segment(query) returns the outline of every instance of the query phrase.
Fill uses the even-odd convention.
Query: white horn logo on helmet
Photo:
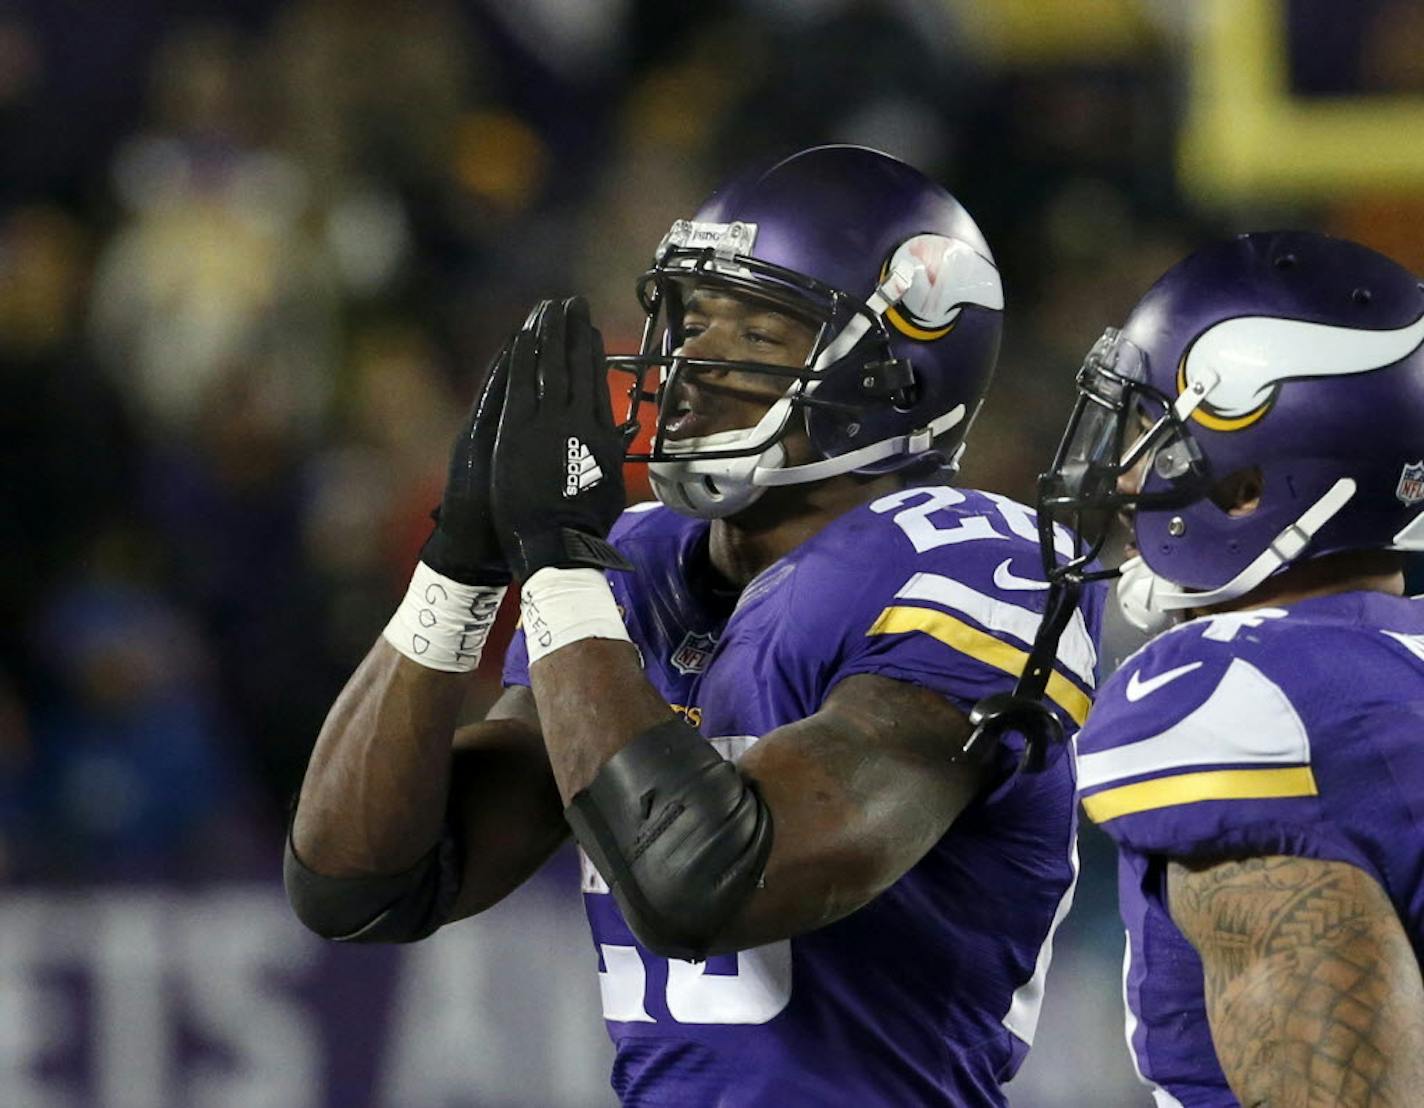
[[[1411,354],[1424,340],[1424,315],[1405,328],[1373,331],[1275,317],[1249,316],[1226,320],[1205,331],[1189,348],[1178,374],[1178,391],[1183,394],[1195,383],[1214,380],[1192,418],[1212,430],[1235,431],[1251,425],[1264,415],[1274,400],[1282,383],[1294,379],[1352,375],[1370,372],[1392,365]]]
[[[1002,285],[997,267],[964,241],[924,233],[911,238],[899,246],[882,268],[882,279],[895,269],[908,270],[914,274],[912,282],[897,304],[887,311],[885,317],[900,333],[922,341],[934,340],[947,334],[966,303],[996,310],[1003,310]]]

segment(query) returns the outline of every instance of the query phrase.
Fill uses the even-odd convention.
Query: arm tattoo
[[[1218,1058],[1234,1092],[1247,1108],[1326,1107],[1393,1108],[1424,1104],[1424,990],[1418,962],[1394,908],[1376,882],[1358,868],[1344,863],[1275,856],[1169,866],[1168,883],[1171,917],[1201,956],[1208,1018]]]

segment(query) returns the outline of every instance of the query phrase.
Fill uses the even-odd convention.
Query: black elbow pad
[[[663,956],[699,960],[727,921],[744,905],[761,880],[772,843],[771,813],[752,783],[695,731],[676,719],[647,730],[607,761],[589,786],[574,797],[565,814],[579,842],[612,891],[631,930],[646,947]]]
[[[284,857],[284,884],[289,902],[301,922],[316,934],[334,941],[372,943],[406,943],[425,938],[446,922],[458,894],[463,866],[456,838],[448,833],[410,869],[398,874],[335,878],[312,871],[296,854],[289,829]]]

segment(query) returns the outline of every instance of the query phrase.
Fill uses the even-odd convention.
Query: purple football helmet
[[[931,458],[954,464],[989,381],[998,351],[1002,309],[1000,277],[986,242],[969,214],[950,194],[912,167],[882,153],[854,146],[826,146],[803,151],[719,188],[692,218],[675,222],[638,287],[647,318],[639,355],[608,358],[610,369],[635,373],[628,420],[636,423],[642,402],[656,400],[659,409],[650,448],[628,459],[650,463],[651,484],[660,500],[682,513],[714,519],[750,505],[766,486],[802,483],[846,473],[875,474]],[[794,368],[751,362],[681,357],[683,300],[693,287],[706,287],[771,304],[808,321],[817,331],[806,364]],[[667,436],[680,374],[730,370],[767,375],[784,381],[784,390],[756,426],[677,440]],[[796,426],[804,427],[818,460],[788,467],[782,440]],[[646,389],[645,376],[657,370],[659,390]]]
[[[1100,552],[1113,514],[1130,508],[1139,556],[1125,563],[1119,594],[1129,618],[1143,627],[1151,617],[1235,599],[1293,562],[1354,548],[1424,550],[1424,283],[1388,258],[1355,243],[1307,232],[1251,233],[1207,247],[1170,269],[1145,295],[1120,330],[1110,329],[1092,350],[1078,376],[1079,398],[1052,467],[1040,483],[1041,522],[1063,522],[1078,534],[1077,556],[1052,572],[1095,576],[1088,564]],[[1256,509],[1234,514],[1212,497],[1223,479],[1258,469],[1263,489]],[[1138,491],[1119,489],[1119,478],[1146,459]]]

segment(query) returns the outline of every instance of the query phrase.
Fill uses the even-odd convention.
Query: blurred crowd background
[[[1424,270],[1424,174],[1388,161],[1394,150],[1322,149],[1286,127],[1232,153],[1249,116],[1309,125],[1313,112],[1402,111],[1422,127],[1385,145],[1424,145],[1424,3],[1414,0],[630,0],[0,0],[0,878],[0,1104],[48,1106],[606,1104],[592,959],[565,857],[523,899],[436,939],[429,952],[330,952],[284,917],[277,874],[284,815],[327,706],[395,608],[438,499],[449,441],[485,362],[537,297],[585,294],[613,352],[635,347],[642,319],[632,289],[663,233],[732,168],[823,141],[860,142],[904,157],[947,185],[972,211],[996,253],[1007,293],[1006,336],[996,381],[970,443],[964,482],[1027,499],[1057,439],[1081,356],[1167,266],[1208,236],[1291,224],[1345,233]],[[1078,905],[1060,941],[1040,1044],[1010,1094],[1021,1108],[1147,1104],[1123,1049],[1112,853],[1086,830]],[[1278,53],[1277,117],[1229,89],[1252,18]],[[475,711],[498,690],[497,645],[472,702]]]

